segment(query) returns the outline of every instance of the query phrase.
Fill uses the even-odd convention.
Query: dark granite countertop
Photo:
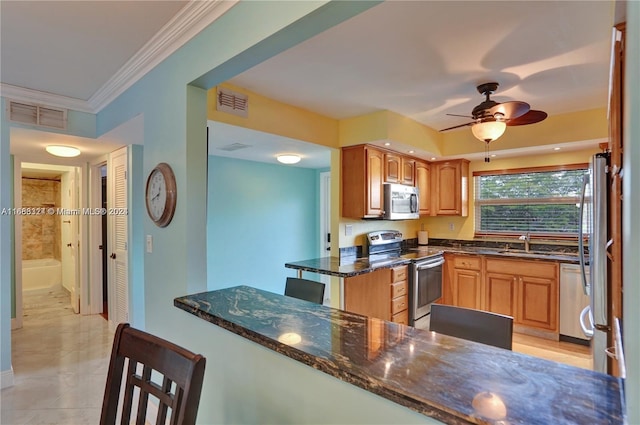
[[[344,258],[334,257],[323,257],[312,259],[285,263],[285,267],[305,271],[342,277],[348,277],[368,273],[379,268],[389,268],[408,263],[411,261],[403,258],[391,259],[385,262],[376,262],[370,263],[366,257],[360,258],[348,257]],[[506,250],[498,248],[493,248],[469,246],[463,246],[457,247],[429,245],[429,248],[440,250],[446,253],[480,255],[512,259],[554,261],[579,264],[579,256],[564,252],[543,252],[535,251],[527,252],[516,249]]]
[[[323,257],[313,259],[286,263],[284,267],[300,270],[342,277],[349,277],[371,272],[377,269],[394,267],[410,263],[410,260],[400,258],[396,258],[385,261],[369,262],[367,258],[351,259],[341,259],[338,257]]]
[[[452,337],[346,312],[245,286],[231,288],[175,298],[175,306],[223,328],[316,369],[428,416],[449,424],[623,424],[622,380],[610,376]]]

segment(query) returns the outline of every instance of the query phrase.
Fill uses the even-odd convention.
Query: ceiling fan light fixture
[[[503,121],[486,121],[477,123],[472,126],[472,133],[477,139],[486,143],[489,143],[497,139],[503,135],[506,129],[506,123]]]
[[[278,154],[276,158],[279,162],[285,164],[289,165],[298,163],[301,159],[300,155],[294,154]]]
[[[49,145],[44,149],[52,155],[60,157],[67,157],[67,158],[79,156],[81,152],[79,149],[74,147],[61,145]]]

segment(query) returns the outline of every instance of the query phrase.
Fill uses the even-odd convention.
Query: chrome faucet
[[[525,235],[521,235],[518,239],[524,241],[524,246],[525,252],[529,252],[530,250],[530,234],[528,231]]]

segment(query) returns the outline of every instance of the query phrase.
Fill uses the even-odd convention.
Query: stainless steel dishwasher
[[[580,325],[580,315],[582,310],[591,303],[588,295],[584,295],[580,266],[576,264],[565,264],[560,264],[560,320],[559,327],[561,340],[588,345],[589,342]],[[589,279],[588,270],[587,268],[587,279]]]

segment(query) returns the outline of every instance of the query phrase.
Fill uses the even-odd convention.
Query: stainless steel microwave
[[[391,183],[384,183],[384,211],[383,218],[390,220],[419,219],[419,193],[417,187]]]

